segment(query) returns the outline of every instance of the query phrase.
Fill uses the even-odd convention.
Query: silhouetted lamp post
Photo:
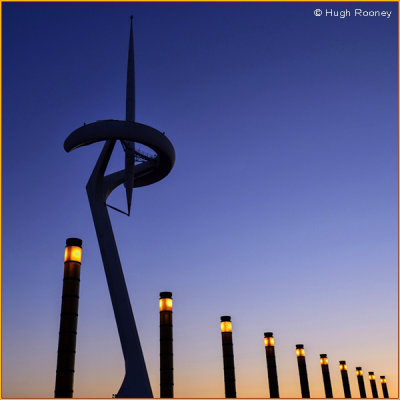
[[[382,389],[384,397],[385,398],[389,398],[389,396],[387,386],[386,380],[385,376],[380,376],[381,386],[382,384]]]
[[[66,243],[64,261],[64,273],[61,312],[58,349],[55,390],[55,398],[73,398],[73,388],[75,355],[78,317],[79,295],[81,260],[82,250],[82,240],[77,238],[67,238]]]
[[[360,398],[366,398],[366,393],[364,381],[362,368],[360,367],[356,367],[356,372],[359,388],[360,394]]]
[[[266,355],[268,374],[269,390],[271,398],[279,398],[279,390],[277,374],[275,352],[273,332],[264,332],[264,342]]]
[[[232,334],[232,324],[230,316],[221,316],[221,320],[220,324],[221,328],[222,343],[223,355],[224,375],[225,391],[225,398],[236,398],[235,372],[234,361],[233,347]]]
[[[372,372],[369,372],[369,377],[371,388],[373,398],[378,398],[378,394],[377,389],[375,378],[374,372],[370,371]]]
[[[159,301],[160,311],[160,398],[173,398],[173,336],[172,309],[173,307],[172,292],[161,292]]]
[[[307,370],[306,366],[305,357],[304,345],[300,344],[297,344],[299,345],[296,345],[296,353],[298,364],[299,373],[300,379],[302,398],[310,398],[310,394],[308,380]]]
[[[320,354],[320,360],[323,378],[325,392],[326,398],[333,398],[332,388],[329,369],[327,354]]]
[[[339,366],[340,368],[343,385],[344,393],[344,397],[347,398],[351,398],[351,394],[349,381],[348,377],[347,366],[345,361],[339,361]]]

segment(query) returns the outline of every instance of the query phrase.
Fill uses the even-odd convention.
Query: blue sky
[[[324,395],[318,355],[326,352],[330,360],[334,397],[342,397],[338,360],[347,360],[353,397],[357,394],[355,366],[387,376],[391,396],[397,387],[397,3],[313,3],[73,3],[3,3],[3,397],[53,397],[65,238],[75,236],[83,239],[83,255],[75,382],[75,397],[109,397],[118,390],[123,376],[122,356],[85,187],[102,145],[97,144],[66,154],[62,146],[66,137],[80,125],[102,119],[124,119],[129,16],[134,15],[137,120],[165,132],[176,150],[176,162],[171,174],[158,184],[134,190],[132,217],[110,212],[154,393],[158,397],[158,292],[172,290],[174,299],[175,393],[177,397],[224,397],[222,355],[218,321],[221,315],[232,315],[238,397],[264,397],[268,395],[263,331],[274,331],[281,397],[300,397],[294,344],[305,343],[312,398]],[[315,17],[313,10],[340,9],[392,10],[392,17]],[[124,192],[121,187],[110,198],[110,203],[124,208]],[[116,152],[110,170],[122,168],[122,150]]]

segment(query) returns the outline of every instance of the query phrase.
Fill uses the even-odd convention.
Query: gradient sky
[[[65,239],[72,236],[84,239],[74,397],[109,397],[118,391],[124,374],[122,354],[85,188],[102,144],[95,144],[68,154],[62,149],[65,138],[80,125],[102,119],[124,119],[129,16],[134,14],[137,120],[165,132],[176,149],[176,163],[169,176],[157,184],[135,190],[133,214],[130,218],[110,210],[116,238],[154,394],[159,397],[158,292],[172,290],[174,299],[175,397],[224,397],[224,391],[219,317],[232,315],[238,397],[267,397],[268,393],[263,331],[274,331],[281,397],[301,397],[294,345],[304,343],[312,397],[324,397],[319,354],[329,354],[334,397],[343,397],[338,360],[347,360],[353,397],[358,396],[355,366],[386,376],[390,395],[397,396],[397,3],[307,3],[189,4],[101,3],[55,4],[3,3],[3,397],[53,397],[54,389]],[[392,10],[392,18],[352,17],[344,19],[313,15],[313,9]],[[124,189],[120,188],[109,198],[111,204],[124,208]],[[110,170],[123,168],[122,150],[117,150]],[[372,396],[366,380],[367,396]]]

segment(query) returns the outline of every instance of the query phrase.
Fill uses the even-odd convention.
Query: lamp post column
[[[300,379],[301,390],[302,398],[310,398],[310,394],[309,387],[307,371],[305,357],[304,345],[302,344],[297,344],[296,347],[296,353],[298,364],[299,373]]]
[[[279,398],[279,390],[277,374],[275,352],[273,332],[264,332],[264,341],[266,356],[268,375],[270,398]]]
[[[173,336],[172,309],[173,305],[172,294],[171,292],[161,292],[159,304],[160,304],[160,398],[173,398],[173,343]]]
[[[377,389],[375,378],[374,372],[370,371],[369,373],[369,377],[373,398],[378,398],[378,394]]]
[[[73,388],[76,342],[78,315],[79,297],[80,277],[82,246],[82,240],[75,238],[68,238],[66,242],[64,261],[64,273],[62,299],[57,362],[55,389],[55,398],[73,398]]]
[[[320,354],[320,360],[325,392],[326,398],[333,398],[332,388],[329,369],[327,354]]]
[[[385,376],[380,376],[381,386],[382,384],[382,389],[384,397],[385,398],[389,398],[389,396],[387,386],[386,380]]]
[[[346,361],[339,361],[339,366],[340,368],[343,385],[344,393],[345,398],[351,398],[351,394],[348,376]]]
[[[222,342],[223,358],[224,372],[225,394],[225,398],[236,398],[235,370],[234,361],[233,345],[232,334],[232,324],[230,316],[221,316],[221,332]]]
[[[359,388],[360,394],[360,398],[366,398],[366,393],[364,381],[362,368],[360,367],[356,367],[356,372]]]

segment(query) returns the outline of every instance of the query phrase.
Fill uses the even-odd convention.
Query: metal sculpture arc
[[[134,111],[135,103],[134,90],[133,45],[132,22],[131,23],[128,64],[127,105],[127,120],[102,120],[82,126],[71,133],[64,142],[64,149],[68,152],[80,147],[89,145],[96,142],[105,141],[104,145],[86,187],[111,299],[121,344],[125,365],[125,376],[116,397],[123,398],[149,398],[153,397],[152,391],[143,355],[132,309],[106,203],[107,199],[114,189],[124,183],[127,199],[129,216],[133,188],[149,185],[163,179],[172,169],[175,159],[175,151],[169,139],[161,132],[149,126],[134,121]],[[105,176],[106,169],[117,141],[120,141],[125,151],[125,168]],[[140,163],[135,163],[136,156],[141,154],[135,148],[136,143],[147,146],[154,152],[155,156],[142,158]]]
[[[164,178],[171,170],[174,164],[175,158],[175,153],[172,144],[164,134],[152,127],[136,122],[116,120],[103,120],[82,126],[71,133],[64,143],[64,149],[68,152],[77,148],[101,141],[113,141],[117,140],[140,143],[152,149],[158,156],[141,164],[139,170],[135,174],[134,187],[139,187],[148,185],[156,182]]]

